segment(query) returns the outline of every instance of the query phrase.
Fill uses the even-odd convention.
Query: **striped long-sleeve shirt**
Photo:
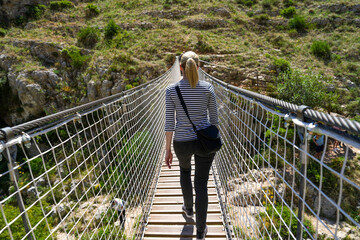
[[[174,141],[183,142],[198,139],[189,120],[181,104],[175,88],[176,84],[178,84],[188,111],[190,118],[196,127],[197,130],[203,129],[211,125],[218,125],[217,103],[213,87],[210,83],[200,80],[195,88],[192,89],[187,79],[183,79],[176,83],[166,88],[166,114],[165,131],[175,131]],[[176,126],[175,123],[175,114],[176,116]]]

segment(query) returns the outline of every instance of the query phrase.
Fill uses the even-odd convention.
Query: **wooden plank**
[[[157,188],[159,189],[166,188],[181,188],[180,183],[180,181],[176,181],[168,182],[164,181],[162,182],[158,182]],[[208,188],[211,187],[215,187],[215,185],[214,181],[210,181],[212,182],[208,182]]]
[[[172,237],[174,238],[168,237],[146,237],[142,239],[145,240],[195,240],[194,238],[190,237],[191,238],[183,237]],[[217,240],[226,240],[226,238],[222,238],[212,237],[207,236],[206,239]]]
[[[148,225],[145,232],[145,237],[196,237],[196,227],[193,225]],[[223,226],[213,225],[215,226],[209,225],[208,228],[207,238],[210,237],[221,237],[226,237],[225,232]]]
[[[195,215],[194,218],[187,218],[184,213],[176,213],[174,214],[151,214],[149,218],[148,225],[155,224],[161,225],[188,224],[195,224]],[[213,214],[207,214],[207,219],[206,223],[209,225],[222,225],[222,220],[219,214],[215,214],[211,213]]]
[[[152,207],[151,214],[161,214],[166,213],[173,214],[182,213],[181,205],[175,204],[169,204],[165,205],[153,205]],[[213,213],[221,213],[218,203],[214,204],[209,204],[208,207],[208,214]],[[195,211],[196,214],[196,209],[194,209]]]
[[[178,182],[180,181],[180,177],[160,177],[158,181],[159,182]],[[208,182],[213,182],[213,178],[209,178]],[[194,177],[192,175],[191,180],[194,181]]]
[[[155,196],[164,196],[181,195],[182,197],[182,192],[181,188],[172,189],[168,189],[168,188],[166,189],[157,189],[155,193]],[[216,190],[213,186],[212,188],[208,188],[208,194],[215,195],[213,194],[217,195]],[[194,193],[195,195],[195,190]]]
[[[169,196],[167,197],[157,197],[155,198],[153,203],[154,205],[159,204],[183,204],[183,197],[181,196]],[[209,196],[209,203],[218,203],[217,196]]]
[[[180,171],[170,171],[166,172],[162,172],[160,178],[165,177],[180,177]],[[210,172],[209,177],[209,179],[212,178],[213,175]],[[191,174],[192,178],[193,176],[194,178],[195,174],[193,171]]]

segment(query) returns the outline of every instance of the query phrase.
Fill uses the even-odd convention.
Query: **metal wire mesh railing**
[[[3,129],[1,134],[7,138],[0,142],[0,156],[4,157],[0,164],[0,239],[136,239],[141,239],[152,202],[157,180],[161,165],[164,142],[164,126],[165,88],[171,82],[179,78],[177,61],[170,70],[160,77],[146,84],[118,95],[92,103],[43,119],[9,129]]]
[[[231,225],[235,239],[345,239],[358,239],[360,235],[360,143],[358,136],[360,123],[344,119],[338,118],[264,96],[231,86],[201,71],[202,77],[213,84],[218,99],[220,128],[225,145],[216,156],[214,169],[218,178],[224,219],[224,224]],[[316,122],[319,118],[324,122]]]

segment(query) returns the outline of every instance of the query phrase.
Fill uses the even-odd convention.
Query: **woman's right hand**
[[[172,154],[171,150],[166,150],[165,160],[166,164],[167,165],[170,170],[171,168],[173,158],[173,154]]]

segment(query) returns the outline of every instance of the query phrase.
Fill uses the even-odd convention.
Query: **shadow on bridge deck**
[[[196,232],[195,219],[188,219],[183,213],[181,209],[183,201],[180,183],[179,161],[174,154],[174,158],[172,167],[170,170],[164,163],[162,166],[161,173],[159,178],[154,200],[147,227],[145,231],[144,240],[149,240],[154,239],[163,240],[178,239],[185,240],[196,239]],[[212,172],[210,172],[208,187],[209,201],[207,220],[208,232],[206,239],[218,240],[222,240],[226,239],[226,234],[224,230],[221,214]],[[194,176],[194,162],[192,162],[192,179]]]

